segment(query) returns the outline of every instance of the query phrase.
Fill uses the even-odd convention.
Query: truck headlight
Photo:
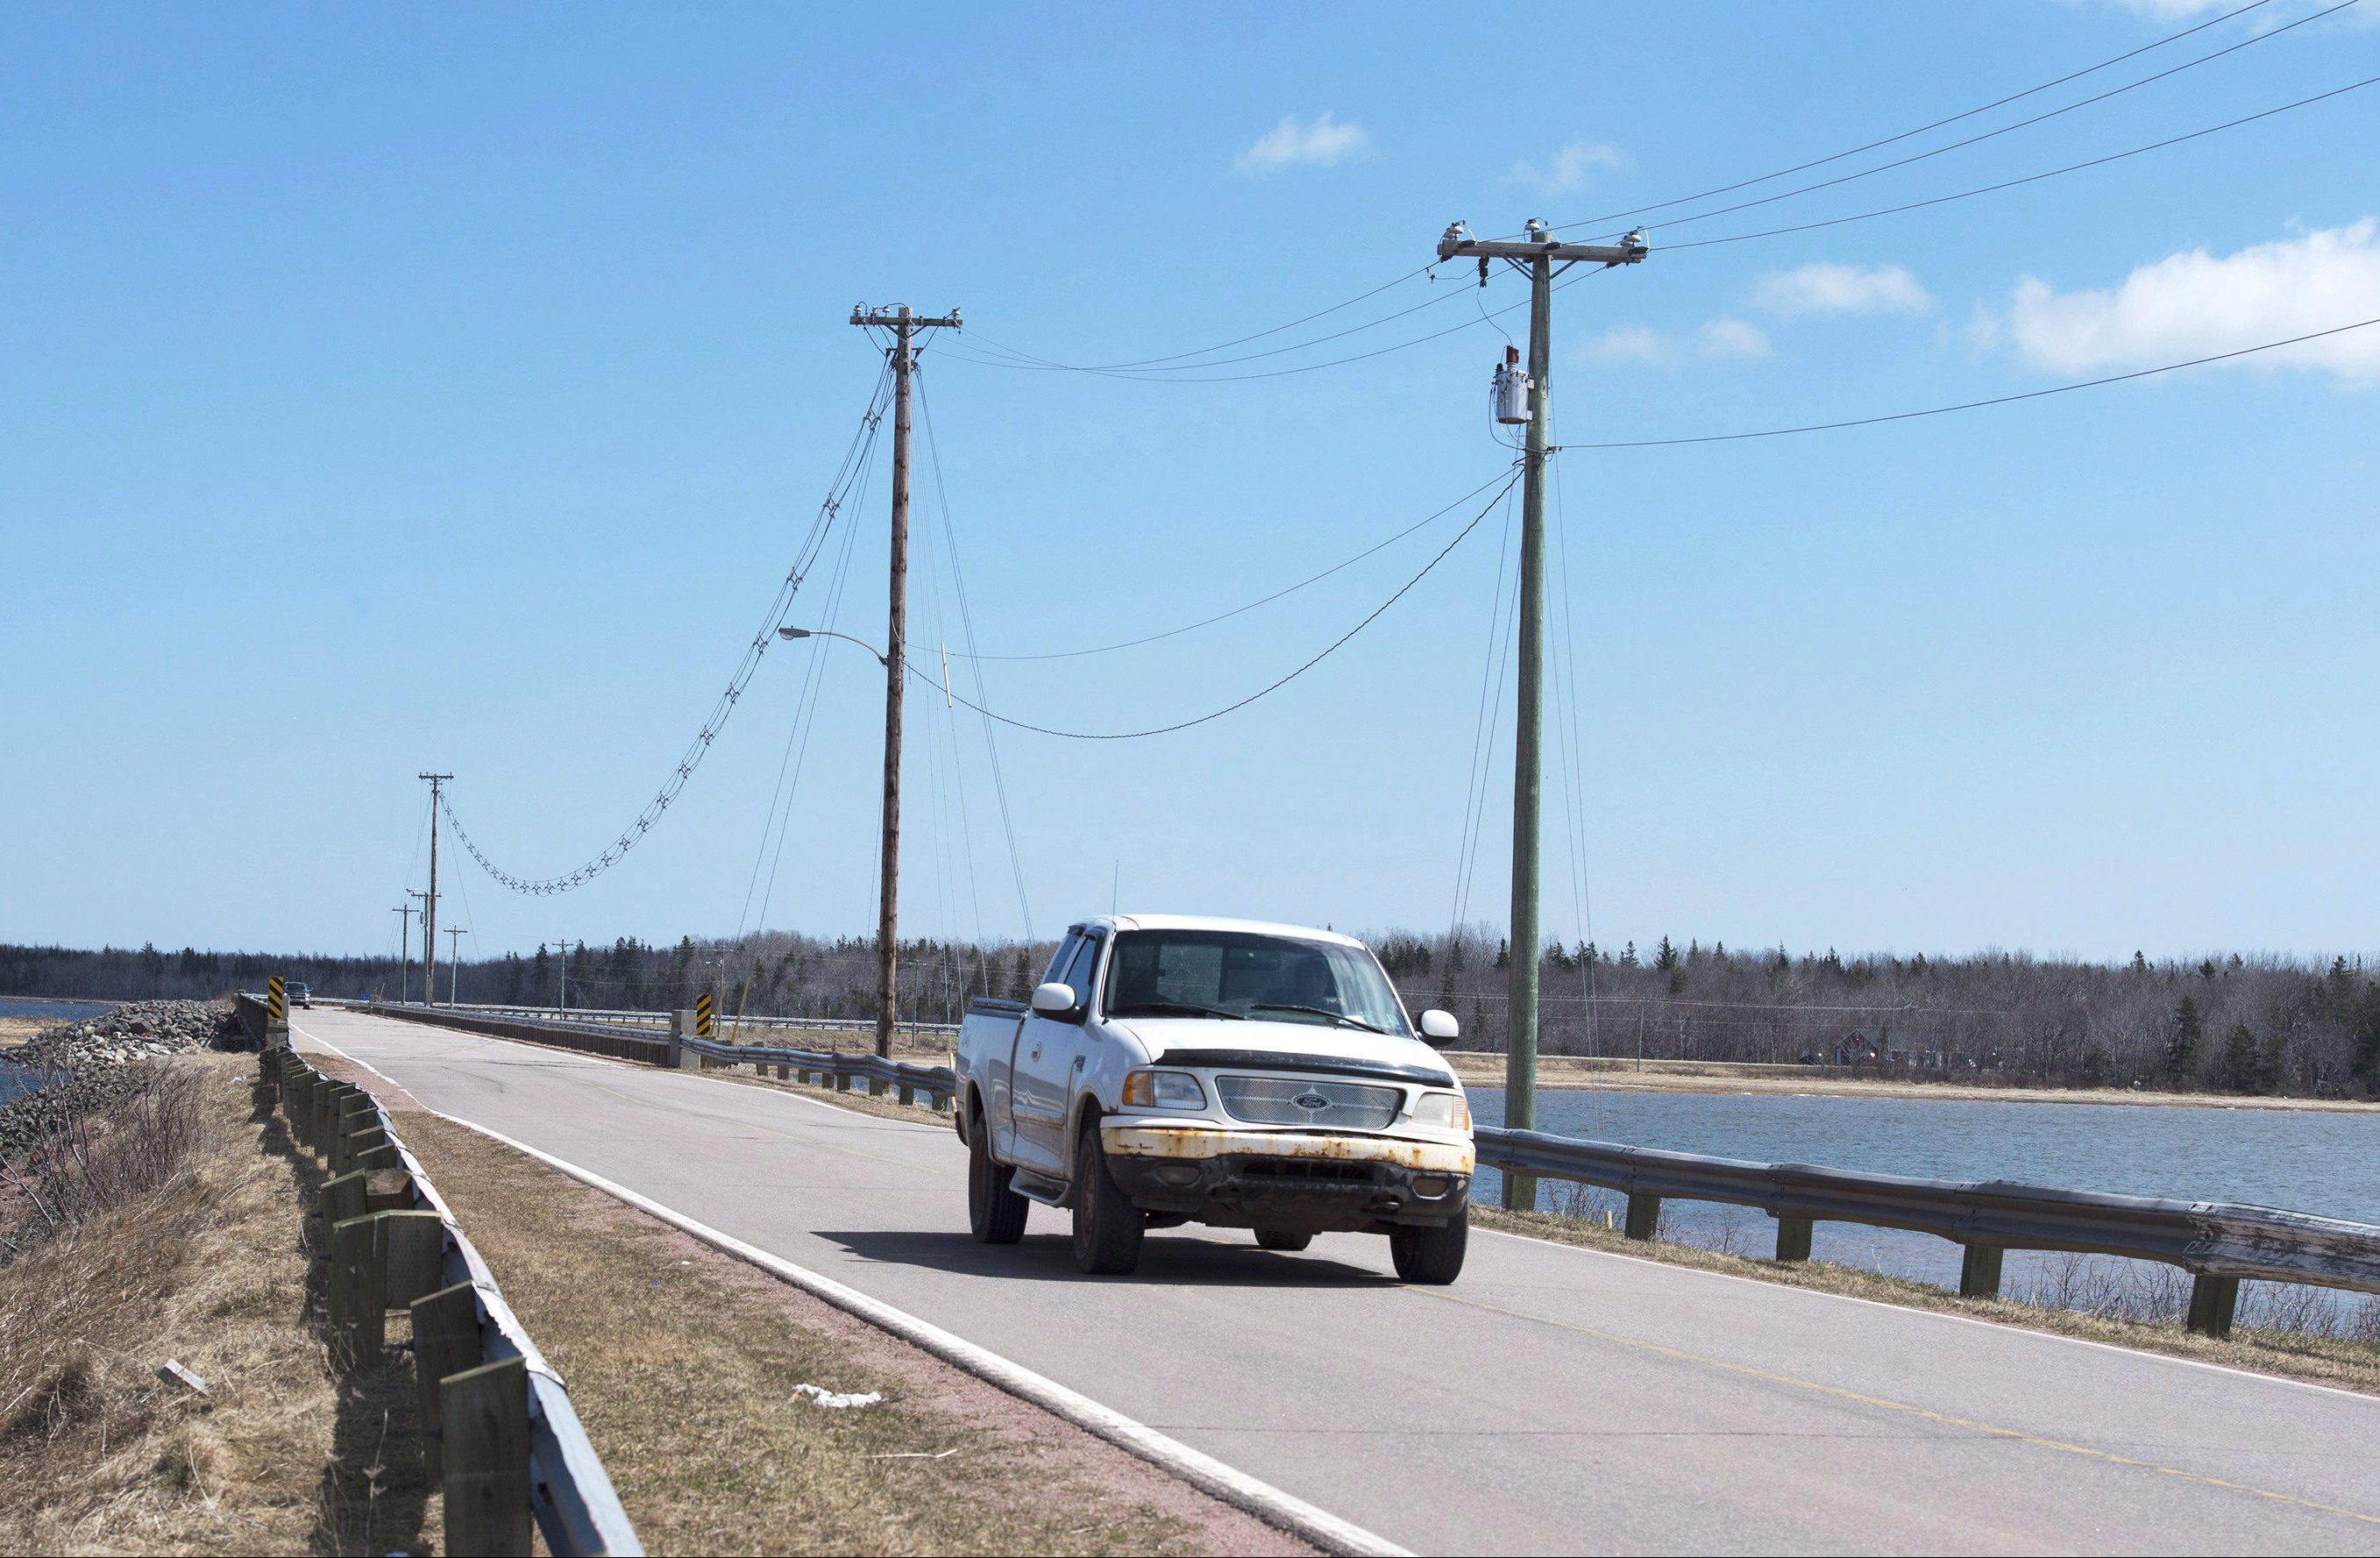
[[[1174,1071],[1140,1071],[1130,1074],[1125,1079],[1122,1102],[1128,1107],[1189,1110],[1203,1110],[1208,1102],[1199,1080],[1190,1073]]]
[[[1467,1102],[1462,1095],[1451,1092],[1429,1092],[1422,1094],[1415,1104],[1412,1116],[1415,1123],[1466,1131],[1472,1130],[1472,1122]]]

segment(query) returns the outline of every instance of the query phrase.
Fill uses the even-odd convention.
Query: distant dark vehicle
[[[306,983],[298,981],[285,981],[285,992],[287,1002],[291,1006],[310,1007],[311,1004],[310,989]]]

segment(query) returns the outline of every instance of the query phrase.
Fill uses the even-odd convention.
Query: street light
[[[820,630],[781,626],[777,631],[781,639],[789,640],[820,637],[838,639],[856,644],[868,651],[882,664],[889,664],[886,656],[863,640],[850,635],[832,630]]]

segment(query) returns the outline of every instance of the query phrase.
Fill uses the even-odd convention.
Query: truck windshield
[[[1108,1015],[1250,1017],[1360,1029],[1407,1037],[1411,1031],[1393,989],[1368,952],[1355,946],[1240,931],[1180,930],[1118,932],[1109,965],[1103,1005]]]

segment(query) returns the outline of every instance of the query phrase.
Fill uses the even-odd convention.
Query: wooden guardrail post
[[[474,1286],[464,1282],[416,1298],[411,1305],[412,1341],[420,1413],[425,1430],[425,1475],[431,1483],[442,1483],[441,1382],[478,1366],[482,1355],[478,1302]],[[462,1551],[450,1541],[450,1551]]]
[[[1812,1219],[1779,1217],[1777,1221],[1775,1260],[1780,1263],[1806,1262],[1811,1257],[1814,1225]]]
[[[516,1356],[443,1378],[439,1385],[446,1546],[450,1552],[507,1558],[530,1552],[528,1382],[526,1361]]]
[[[2194,1274],[2186,1326],[2191,1332],[2216,1338],[2228,1337],[2234,1322],[2240,1278],[2203,1273]]]
[[[365,1172],[401,1169],[403,1165],[395,1145],[384,1141],[358,1152],[351,1161],[350,1172]]]
[[[1633,1191],[1628,1194],[1625,1222],[1625,1236],[1631,1240],[1646,1241],[1655,1238],[1661,1205],[1661,1197],[1648,1193]]]
[[[386,1212],[346,1219],[332,1225],[329,1314],[335,1345],[348,1369],[364,1373],[380,1367],[385,1347],[385,1259],[379,1223]]]
[[[1967,1245],[1963,1248],[1959,1293],[1961,1297],[1997,1297],[2000,1294],[2005,1251],[1999,1247]]]
[[[408,1308],[415,1300],[443,1286],[444,1221],[437,1211],[405,1208],[379,1212],[384,1287],[382,1300],[385,1308]]]

